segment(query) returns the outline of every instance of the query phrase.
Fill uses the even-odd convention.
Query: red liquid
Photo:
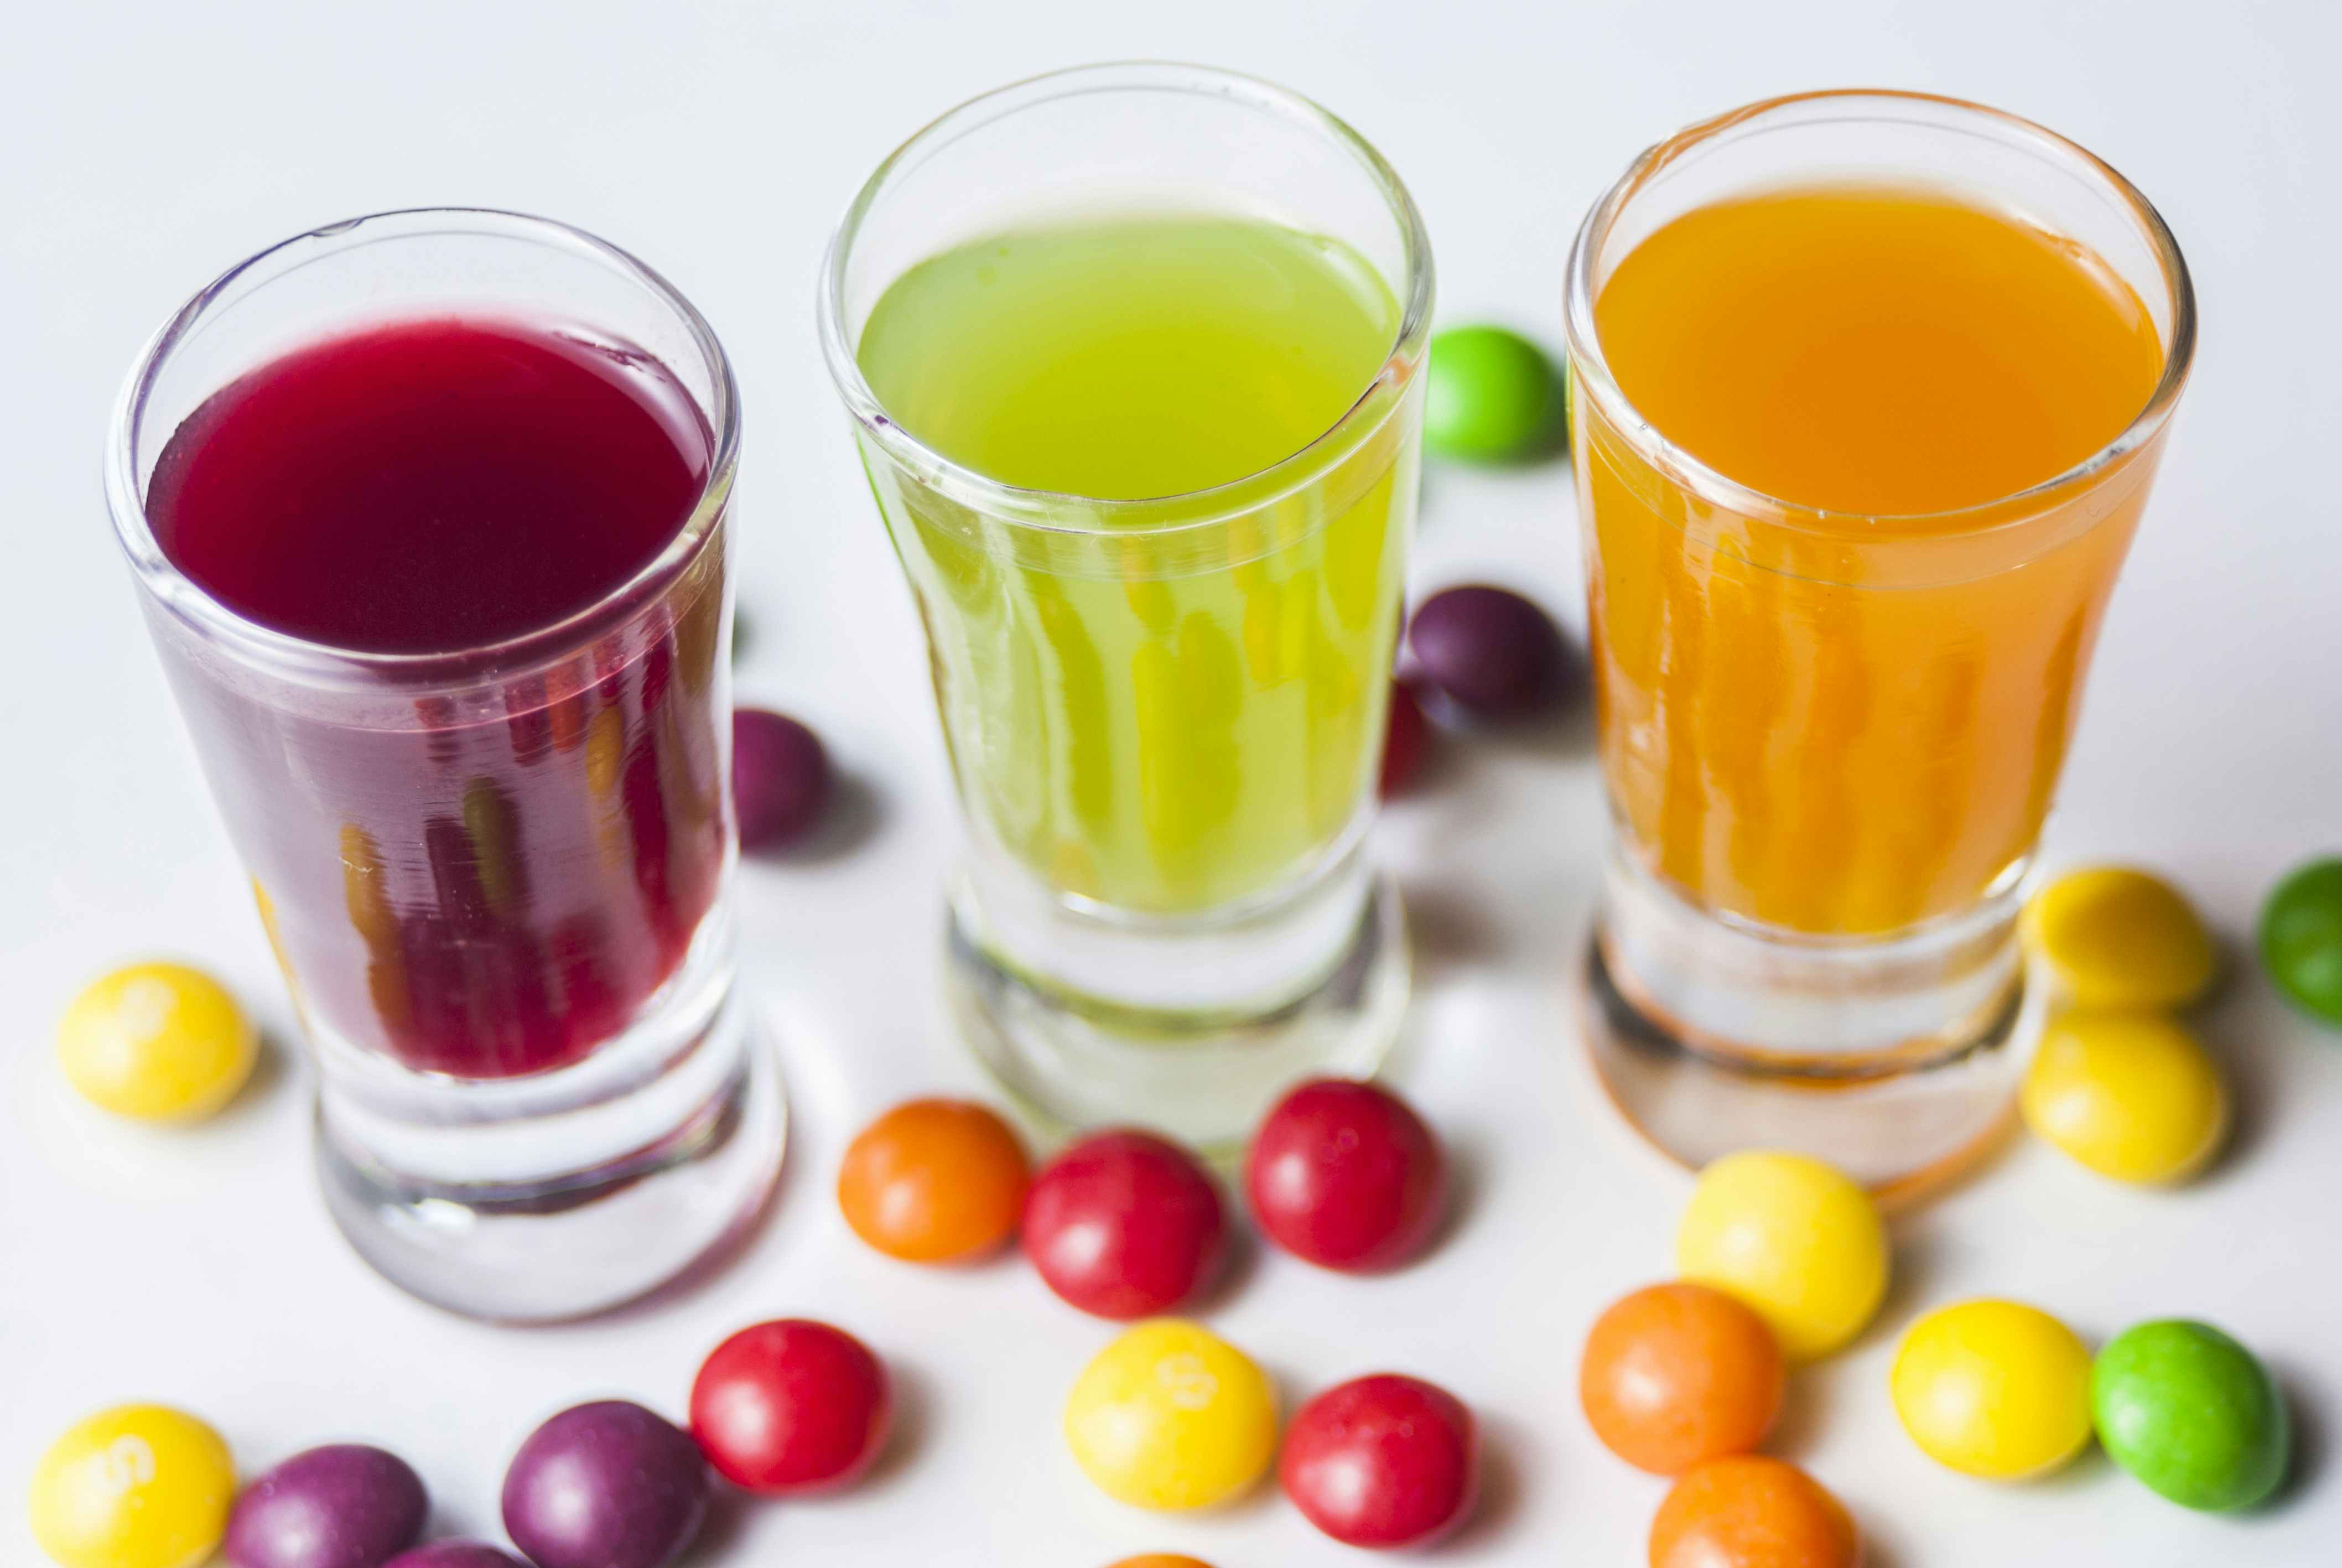
[[[378,691],[320,695],[240,688],[164,640],[167,663],[298,1003],[313,1024],[425,1069],[481,1078],[534,1073],[577,1059],[623,1026],[681,962],[718,891],[728,853],[719,720],[726,713],[721,532],[670,585],[588,648],[450,694],[408,695],[388,674]],[[183,424],[157,459],[146,506],[158,544],[188,578],[245,617],[332,647],[388,653],[463,653],[546,625],[601,600],[662,553],[701,498],[713,444],[695,403],[648,355],[514,324],[444,320],[386,326],[299,349],[223,388]]]

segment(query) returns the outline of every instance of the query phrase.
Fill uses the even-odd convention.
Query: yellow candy
[[[1789,1357],[1807,1361],[1826,1354],[1855,1338],[1875,1313],[1887,1285],[1888,1249],[1883,1223],[1867,1192],[1824,1162],[1795,1154],[1748,1151],[1716,1160],[1704,1170],[1677,1232],[1677,1269],[1685,1278],[1719,1289],[1741,1300],[1767,1321]]]
[[[208,1559],[223,1536],[235,1490],[234,1467],[226,1444],[211,1427],[193,1416],[159,1405],[124,1405],[99,1413],[73,1426],[52,1445],[35,1468],[31,1493],[31,1526],[36,1543],[63,1568],[189,1568]]]
[[[2046,1029],[2022,1088],[2020,1106],[2033,1131],[2085,1166],[2116,1179],[2137,1183],[2172,1183],[2200,1169],[2217,1151],[2228,1122],[2228,1094],[2213,1061],[2187,1029],[2158,1014],[2075,1012],[2057,1016]]]
[[[208,975],[182,964],[150,963],[125,966],[94,982],[75,998],[58,1027],[58,1054],[63,1072],[75,1089],[92,1103],[114,1114],[146,1121],[187,1121],[204,1118],[226,1104],[247,1079],[256,1056],[256,1034],[231,995]]]
[[[1066,1439],[1079,1466],[1100,1489],[1125,1503],[1157,1511],[1206,1508],[1237,1495],[1255,1483],[1269,1464],[1277,1440],[1274,1394],[1265,1375],[1245,1354],[1196,1323],[1177,1319],[1155,1319],[1134,1325],[1099,1353],[1074,1384],[1064,1416]]]
[[[2027,943],[2073,1005],[2094,1009],[2177,1008],[2197,999],[2215,976],[2216,954],[2211,939],[2193,908],[2173,886],[2147,872],[2120,867],[2097,867],[2068,873],[2044,887],[2028,904],[2022,924]]]
[[[2081,1341],[2059,1321],[2032,1307],[2004,1300],[1977,1300],[1941,1309],[1919,1320],[1907,1332],[1889,1374],[1893,1400],[1904,1427],[1922,1450],[1947,1467],[1992,1480],[2019,1480],[2044,1474],[2070,1460],[2091,1437],[2090,1356]]]

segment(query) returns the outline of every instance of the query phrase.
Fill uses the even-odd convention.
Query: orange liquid
[[[1686,488],[1580,397],[1578,466],[1603,757],[1627,835],[1647,865],[1702,906],[1803,933],[1877,934],[1962,908],[2029,853],[2049,805],[2100,618],[2147,493],[2160,437],[2084,477],[2021,497],[2102,450],[2142,412],[2164,371],[2164,345],[2138,296],[2095,255],[2003,215],[1923,188],[1817,187],[1736,199],[1690,211],[1656,231],[1617,264],[1595,302],[1602,353],[1624,396],[1670,444],[1777,504],[1725,507]]]

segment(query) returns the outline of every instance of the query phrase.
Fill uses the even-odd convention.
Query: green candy
[[[1566,401],[1560,375],[1542,349],[1523,335],[1491,325],[1466,325],[1441,331],[1432,339],[1423,434],[1432,450],[1445,456],[1479,462],[1507,462],[1544,455],[1558,448],[1566,434]]]
[[[2137,1324],[2107,1345],[2095,1361],[2091,1400],[2099,1442],[2120,1466],[2166,1499],[2199,1511],[2228,1511],[2247,1508],[2267,1497],[2284,1477],[2291,1445],[2285,1402],[2258,1360],[2234,1339],[2209,1324],[2175,1318]]]
[[[2342,1028],[2342,858],[2310,861],[2296,868],[2277,885],[2264,907],[2259,928],[2259,943],[2264,964],[2277,984],[2296,1005],[2326,1024]]]

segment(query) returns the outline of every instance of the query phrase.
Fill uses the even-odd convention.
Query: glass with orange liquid
[[[1586,974],[1585,1024],[1597,1069],[1624,1112],[1666,1150],[1695,1164],[1739,1146],[1801,1147],[1885,1188],[1951,1169],[2005,1124],[2033,1023],[2014,934],[2020,889],[2070,739],[2097,629],[2140,514],[2191,356],[2195,315],[2185,263],[2154,208],[2105,163],[2041,127],[1971,104],[1913,95],[1849,91],[1771,100],[1695,126],[1645,154],[1588,215],[1571,261],[1567,296],[1576,460],[1600,742],[1617,838]]]

